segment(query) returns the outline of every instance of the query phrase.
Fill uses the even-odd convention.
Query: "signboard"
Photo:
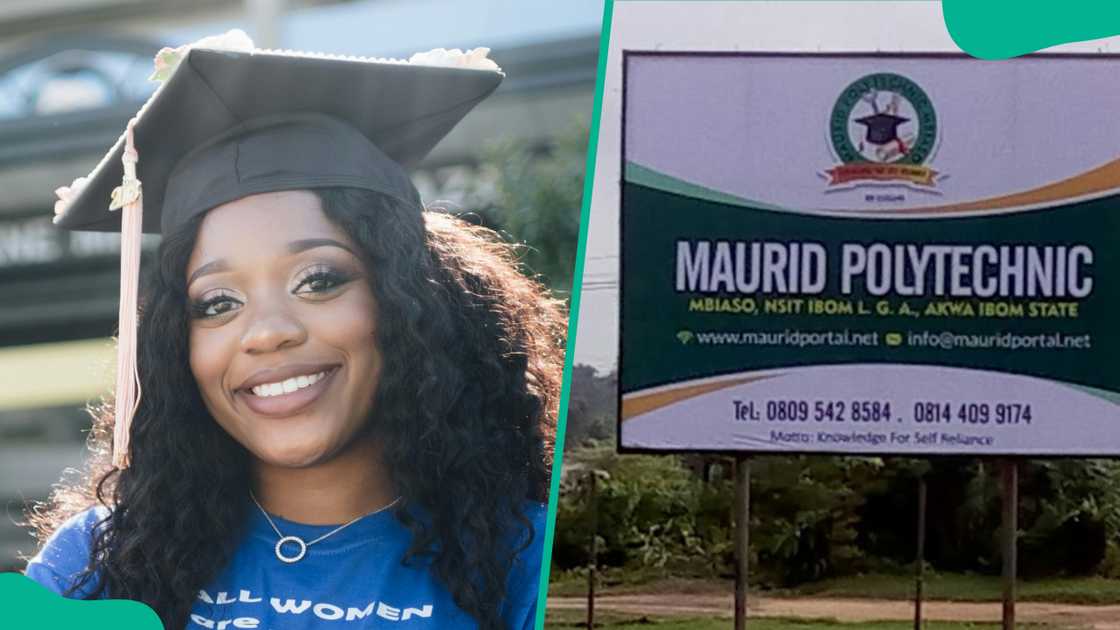
[[[1114,88],[1120,57],[1035,55],[992,64],[954,55],[816,55],[629,52],[624,55],[621,220],[620,448],[624,450],[693,450],[894,454],[1120,455],[1120,336],[1115,329],[1120,300],[1120,91]]]

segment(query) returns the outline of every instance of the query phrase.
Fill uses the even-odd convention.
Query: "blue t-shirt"
[[[241,629],[276,630],[318,628],[353,630],[372,628],[394,628],[414,630],[441,628],[477,628],[476,622],[454,604],[449,592],[438,584],[426,566],[404,567],[400,562],[411,540],[411,533],[388,511],[374,514],[307,548],[306,556],[292,565],[280,561],[274,552],[278,537],[259,510],[253,510],[244,536],[229,565],[214,582],[199,592],[185,630],[232,630]],[[88,563],[92,527],[106,514],[103,508],[84,511],[65,523],[29,563],[25,575],[57,593],[64,592]],[[502,614],[508,628],[519,630],[532,628],[535,622],[545,516],[544,505],[528,504],[527,514],[534,527],[533,543],[517,557],[510,575]],[[310,541],[332,530],[335,526],[312,526],[272,517],[281,532]],[[283,549],[288,556],[297,550],[291,543]]]

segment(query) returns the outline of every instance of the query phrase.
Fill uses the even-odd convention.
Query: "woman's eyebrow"
[[[344,244],[336,240],[328,238],[313,238],[294,241],[290,242],[287,247],[290,253],[295,254],[313,248],[325,246],[332,246],[340,248],[355,256],[357,256],[353,250]]]
[[[287,244],[287,248],[290,253],[294,254],[318,247],[329,246],[337,247],[357,256],[351,248],[336,240],[328,238],[316,238],[293,241]],[[206,275],[230,270],[228,263],[225,259],[217,259],[201,266],[190,275],[186,286],[189,287],[197,278]]]
[[[192,283],[198,278],[204,275],[225,271],[229,269],[228,262],[224,259],[218,259],[202,265],[191,274],[186,285],[189,288]]]

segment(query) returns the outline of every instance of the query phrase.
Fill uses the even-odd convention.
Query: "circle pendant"
[[[285,536],[278,540],[275,547],[275,553],[278,559],[286,563],[294,563],[299,561],[305,556],[307,549],[307,544],[301,538],[294,536]],[[298,547],[298,552],[294,555],[284,555],[282,548],[285,543],[295,543]]]

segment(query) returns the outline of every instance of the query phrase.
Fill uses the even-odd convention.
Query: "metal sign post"
[[[1001,462],[1002,491],[1003,499],[1002,531],[1003,563],[1003,592],[1002,625],[1003,630],[1013,630],[1015,626],[1015,612],[1017,561],[1018,469],[1018,461],[1009,459]]]
[[[749,543],[750,461],[748,456],[739,454],[736,458],[735,472],[736,476],[736,554],[737,568],[736,572],[734,626],[735,630],[745,630],[747,617],[747,595],[749,568]]]
[[[918,494],[917,539],[915,565],[915,597],[914,630],[922,630],[922,613],[924,569],[924,549],[926,533],[926,521],[927,487],[924,475],[918,478]]]

